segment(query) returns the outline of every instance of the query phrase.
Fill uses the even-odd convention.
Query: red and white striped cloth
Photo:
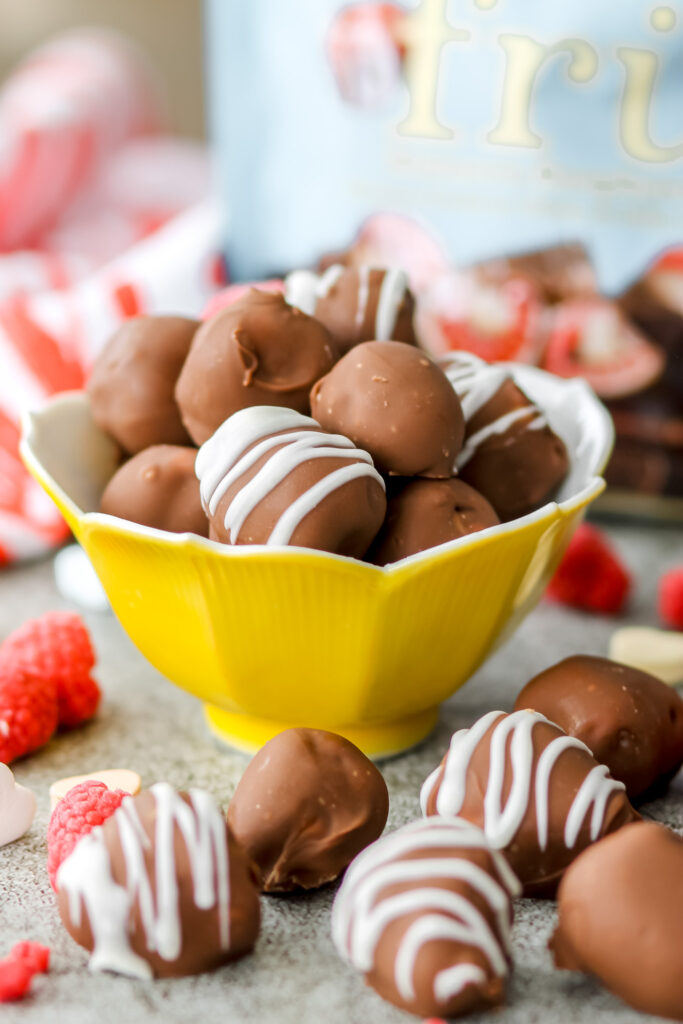
[[[107,338],[124,318],[140,313],[166,311],[198,316],[222,280],[218,254],[222,229],[220,211],[211,197],[211,165],[204,146],[159,135],[159,108],[145,63],[126,41],[109,33],[80,31],[56,39],[29,58],[0,90],[0,565],[42,553],[66,538],[68,531],[52,503],[27,473],[18,456],[19,420],[23,411],[41,404],[56,391],[83,387],[92,361]]]

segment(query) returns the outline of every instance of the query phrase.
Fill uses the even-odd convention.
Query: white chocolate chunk
[[[126,769],[107,769],[85,774],[61,779],[53,783],[50,787],[51,810],[55,809],[60,800],[73,788],[80,783],[93,780],[102,782],[111,790],[122,790],[133,796],[139,793],[141,788],[141,778],[136,772]]]
[[[649,673],[657,677],[669,685],[683,684],[683,632],[675,632],[646,627],[625,627],[616,631],[610,639],[609,656],[614,660]]]
[[[0,763],[0,847],[8,844],[18,839],[28,831],[35,815],[36,807],[36,798],[32,791],[16,783],[11,769],[6,765]]]

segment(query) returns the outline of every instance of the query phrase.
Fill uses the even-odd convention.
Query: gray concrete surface
[[[48,785],[59,777],[120,765],[138,770],[146,785],[164,779],[179,787],[206,786],[225,808],[247,761],[240,755],[217,747],[206,733],[199,704],[159,676],[139,655],[111,615],[87,615],[99,655],[98,674],[106,695],[99,719],[78,732],[54,740],[47,748],[14,767],[18,780],[36,791],[40,808],[29,835],[0,851],[0,957],[18,940],[29,938],[48,944],[53,952],[51,973],[35,981],[33,994],[23,1003],[0,1006],[2,1024],[131,1024],[154,1020],[183,1024],[220,1022],[298,1024],[399,1024],[414,1019],[385,1003],[337,958],[329,934],[330,890],[302,897],[263,898],[263,929],[254,955],[210,975],[171,981],[143,982],[86,970],[86,954],[74,944],[60,923],[45,869],[45,832],[49,815]],[[518,690],[531,675],[571,652],[605,653],[614,622],[543,604],[520,630],[443,710],[436,732],[417,750],[382,764],[391,795],[390,829],[419,815],[418,795],[421,782],[442,755],[451,732],[494,707],[509,708]],[[554,970],[545,946],[555,921],[553,904],[523,899],[518,905],[514,932],[515,962],[507,1006],[497,1013],[469,1018],[499,1024],[584,1024],[624,1024],[651,1019],[628,1009],[591,979]],[[662,569],[683,561],[683,529],[644,530],[612,526],[611,535],[638,578],[628,620],[655,625],[654,597],[656,581]],[[63,605],[55,590],[49,561],[0,572],[0,638],[28,617]],[[683,831],[683,776],[678,777],[667,796],[646,807],[645,814]]]

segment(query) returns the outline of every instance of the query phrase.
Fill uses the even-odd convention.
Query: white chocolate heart
[[[51,810],[54,810],[58,803],[66,794],[70,790],[80,783],[93,780],[102,782],[111,790],[120,789],[132,795],[139,793],[141,788],[141,778],[136,772],[126,769],[108,769],[61,779],[53,783],[50,787]]]
[[[609,656],[614,660],[650,673],[670,685],[677,685],[683,683],[683,633],[662,630],[646,627],[625,627],[616,631],[610,639]]]
[[[0,763],[0,847],[11,843],[25,834],[30,827],[36,812],[36,798],[32,791],[16,783],[13,773],[7,765]]]

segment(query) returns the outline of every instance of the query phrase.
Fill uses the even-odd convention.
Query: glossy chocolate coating
[[[559,923],[550,943],[556,967],[592,973],[614,994],[641,1012],[683,1021],[683,986],[681,982],[681,952],[683,945],[683,840],[660,824],[642,822],[630,825],[586,850],[567,871],[558,891]]]
[[[144,316],[125,321],[110,339],[96,361],[87,387],[93,418],[98,426],[116,440],[127,453],[134,454],[152,445],[163,444],[187,445],[191,443],[174,398],[175,385],[199,324],[194,320],[172,316]]]
[[[491,712],[472,727],[477,741],[470,740],[468,730],[454,735],[448,753],[423,786],[421,802],[425,814],[458,815],[482,828],[493,846],[503,851],[524,888],[525,896],[552,896],[563,872],[576,856],[591,843],[638,817],[628,801],[623,785],[609,778],[607,769],[599,765],[585,745],[567,737],[560,728],[534,712],[520,710],[512,715]],[[545,752],[555,743],[551,755]]]
[[[101,498],[100,511],[139,524],[176,533],[189,532],[208,537],[208,520],[201,505],[199,487],[194,468],[197,449],[171,445],[157,445],[140,452],[123,464],[109,481]]]
[[[391,489],[388,498],[385,521],[366,559],[380,566],[392,563],[419,552],[487,528],[500,522],[490,503],[472,488],[457,478],[442,480],[415,478],[409,480],[396,490]]]
[[[70,892],[61,864],[58,876],[58,908],[64,924],[74,940],[95,954],[104,954],[104,962],[93,966],[141,976],[135,965],[131,971],[112,951],[111,935],[117,931],[115,949],[128,948],[147,965],[155,977],[176,977],[211,970],[250,951],[258,935],[260,919],[259,900],[251,865],[215,806],[210,819],[203,814],[204,832],[198,815],[187,794],[175,794],[191,810],[184,823],[192,836],[190,844],[177,818],[167,819],[172,843],[167,857],[159,851],[159,808],[153,788],[127,800],[104,824],[96,837],[85,836],[70,856],[78,855],[79,876]],[[209,819],[213,828],[224,828],[227,847],[227,871],[224,877],[215,853],[212,860],[214,876],[197,885],[208,861],[195,855],[210,834]],[[160,955],[154,938],[146,932],[142,893],[150,892],[158,934],[168,929],[178,935],[177,956],[170,958]],[[92,871],[97,891],[91,905],[81,894],[84,872]],[[222,939],[218,900],[221,893],[226,895],[228,924],[227,942]],[[159,890],[162,863],[170,861],[171,870],[163,897]],[[127,910],[120,920],[122,890],[126,890]],[[130,802],[134,810],[134,828],[124,805]],[[199,906],[196,897],[197,888],[204,893],[204,906]],[[89,849],[78,849],[84,841],[89,841]],[[104,935],[98,948],[98,933]],[[134,878],[130,865],[136,864]],[[126,848],[121,837],[127,835]]]
[[[362,267],[342,269],[329,288],[317,299],[313,315],[325,325],[332,336],[341,355],[360,343],[373,340],[394,340],[413,345],[417,344],[413,323],[415,301],[404,273],[378,268]],[[384,297],[394,290],[394,301],[385,304]]]
[[[313,387],[311,394],[312,414],[325,428],[345,435],[371,454],[378,469],[388,475],[448,478],[452,476],[455,458],[461,447],[464,434],[464,419],[459,400],[442,370],[426,355],[418,349],[396,341],[370,341],[357,346],[341,359],[332,370]]]
[[[436,818],[415,822],[385,836],[357,858],[349,868],[335,901],[332,917],[333,938],[340,954],[365,974],[366,982],[388,1001],[421,1017],[449,1017],[502,1003],[510,957],[509,938],[512,915],[511,896],[519,895],[519,885],[502,856],[489,848],[480,830],[458,818]]]
[[[204,505],[209,515],[211,539],[230,544],[286,544],[317,549],[358,558],[365,554],[383,522],[386,506],[384,483],[367,454],[354,448],[346,438],[336,438],[321,430],[314,421],[293,411],[266,407],[250,407],[232,416],[201,449],[195,467],[203,487],[207,488]],[[294,512],[297,516],[285,536],[278,535],[278,527]],[[250,452],[265,444],[267,449],[249,465]],[[353,473],[355,477],[339,480],[334,474]],[[309,502],[310,507],[304,513],[301,502]],[[239,461],[248,468],[239,473]],[[229,447],[232,453],[226,460],[225,453]]]
[[[539,711],[571,735],[583,741],[599,762],[607,765],[613,777],[624,782],[630,799],[638,798],[653,788],[662,788],[683,764],[683,701],[674,690],[647,673],[601,657],[580,655],[568,658],[537,675],[525,686],[516,699],[515,709],[530,708]]]
[[[357,854],[380,835],[386,823],[389,803],[387,788],[381,773],[355,745],[337,734],[318,729],[290,728],[279,734],[265,744],[250,762],[235,791],[228,810],[228,822],[233,833],[256,866],[261,889],[266,892],[282,892],[319,887],[336,879]]]
[[[481,442],[466,463],[459,467],[459,476],[487,498],[503,522],[520,517],[540,507],[552,499],[568,472],[569,460],[565,445],[547,424],[539,427],[531,425],[538,419],[539,411],[509,377],[494,395],[472,417],[467,424],[465,444],[479,432],[517,409],[529,408],[528,416],[518,419],[503,431],[492,433]]]
[[[251,289],[247,294],[204,323],[197,332],[176,387],[176,396],[184,424],[193,440],[200,445],[209,438],[226,418],[244,407],[268,405],[289,407],[306,414],[309,410],[309,393],[313,384],[331,369],[336,357],[332,339],[323,324],[286,303],[282,295]]]

